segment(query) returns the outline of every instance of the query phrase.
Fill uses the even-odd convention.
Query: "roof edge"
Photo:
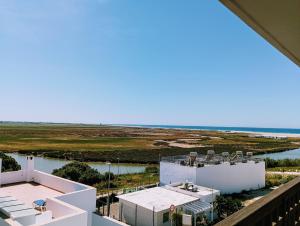
[[[299,67],[300,67],[300,59],[298,58],[291,52],[281,43],[269,32],[260,24],[239,5],[236,0],[219,0],[221,3],[229,9],[243,21],[255,31],[259,34],[265,39],[273,46],[278,49],[278,50],[292,61]]]

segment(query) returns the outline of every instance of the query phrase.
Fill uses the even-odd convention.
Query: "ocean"
[[[117,126],[141,127],[144,128],[157,128],[174,129],[178,129],[197,130],[201,130],[222,131],[243,132],[255,132],[264,133],[293,134],[300,134],[300,129],[290,128],[269,128],[249,127],[238,127],[208,126],[192,126],[172,125],[151,125],[131,124],[118,124]]]

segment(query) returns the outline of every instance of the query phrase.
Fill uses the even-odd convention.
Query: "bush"
[[[276,160],[268,158],[265,159],[266,168],[283,167],[291,167],[300,166],[300,159],[284,159]]]
[[[265,187],[268,188],[276,186],[279,186],[288,182],[296,177],[297,176],[292,175],[288,175],[272,174],[266,174],[266,182]]]
[[[103,180],[103,175],[100,174],[97,170],[93,169],[89,169],[87,170],[83,173],[81,175],[79,179],[79,182],[82,183],[90,185],[93,185]]]
[[[108,173],[110,172],[105,172],[104,177],[105,180],[108,180],[110,174],[110,180],[114,180],[115,178],[115,176],[112,172]]]
[[[2,172],[12,171],[16,171],[21,169],[21,167],[14,158],[11,157],[2,152],[0,152],[0,157],[2,160]]]
[[[216,200],[216,209],[219,217],[226,217],[237,211],[242,208],[242,205],[241,200],[237,199],[233,199],[231,196],[227,197],[220,195],[222,196],[218,196]]]
[[[72,162],[58,169],[53,170],[52,174],[64,178],[77,182],[83,183],[89,185],[93,185],[102,181],[103,179],[103,175],[101,174],[96,170],[90,167],[88,164],[79,162]]]
[[[96,188],[100,190],[104,190],[108,189],[108,181],[103,182],[105,183],[100,183],[96,184]],[[115,182],[110,181],[109,188],[111,189],[119,187],[116,185],[118,184],[113,183]]]

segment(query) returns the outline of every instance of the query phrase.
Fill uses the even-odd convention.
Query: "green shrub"
[[[230,197],[220,195],[220,196],[217,197],[216,202],[216,209],[219,217],[226,217],[237,211],[242,208],[242,204],[241,200],[237,199],[233,199],[233,198],[229,196]]]
[[[90,167],[88,164],[79,162],[72,162],[58,169],[53,170],[52,174],[64,178],[74,181],[82,183],[89,185],[93,185],[102,181],[103,179],[103,175],[101,174],[96,170]]]
[[[272,174],[266,174],[266,180],[265,187],[268,188],[276,186],[279,186],[288,182],[296,177],[297,176],[292,175],[288,175]]]
[[[79,182],[84,184],[93,185],[103,180],[104,177],[96,170],[94,169],[89,169],[87,170],[81,174],[80,179],[79,177]]]
[[[268,158],[265,159],[266,168],[283,167],[291,167],[300,166],[300,159],[284,159],[276,160]]]
[[[11,157],[2,152],[0,152],[0,157],[2,160],[2,172],[12,171],[16,171],[21,169],[21,167],[14,158]]]
[[[109,178],[109,174],[110,176],[110,180],[114,180],[115,178],[115,176],[112,172],[108,173],[110,172],[105,172],[104,176],[104,180],[108,180]]]

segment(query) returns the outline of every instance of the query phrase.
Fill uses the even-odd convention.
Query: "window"
[[[163,223],[165,223],[169,221],[169,212],[165,212],[164,214],[163,212]]]

